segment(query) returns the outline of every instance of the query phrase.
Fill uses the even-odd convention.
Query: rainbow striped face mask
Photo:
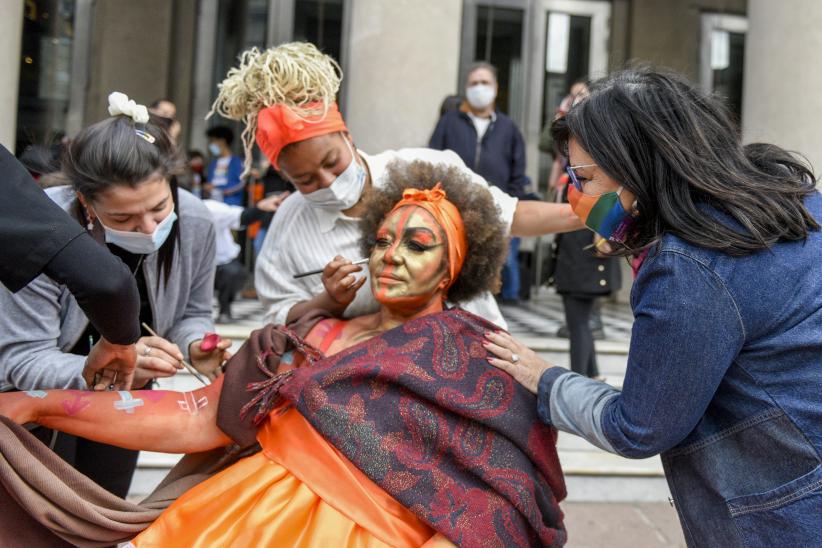
[[[568,192],[568,199],[574,213],[581,219],[587,227],[606,239],[620,243],[624,242],[630,228],[635,220],[622,206],[619,196],[623,189],[622,185],[616,191],[594,196],[587,195],[580,191],[573,185],[569,185]]]

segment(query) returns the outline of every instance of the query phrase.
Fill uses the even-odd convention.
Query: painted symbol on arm
[[[127,391],[118,391],[118,395],[120,396],[121,400],[113,403],[116,410],[122,410],[129,414],[134,414],[136,408],[144,405],[144,401],[141,399],[136,399]]]
[[[42,390],[30,390],[25,392],[26,395],[33,398],[43,399],[47,396],[47,392],[46,392]]]
[[[181,410],[188,412],[191,415],[198,415],[200,409],[205,408],[208,404],[208,400],[206,396],[204,396],[197,398],[196,394],[192,392],[188,392],[183,394],[184,399],[177,402]]]
[[[73,399],[68,400],[64,400],[60,403],[67,416],[73,416],[92,404],[88,398],[84,398],[81,393],[75,393]]]
[[[141,396],[146,399],[153,403],[156,403],[163,399],[168,393],[167,391],[143,390]]]

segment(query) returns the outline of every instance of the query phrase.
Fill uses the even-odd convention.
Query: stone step
[[[666,500],[657,496],[663,491],[667,492],[659,458],[632,460],[613,455],[599,449],[578,437],[561,432],[558,439],[558,454],[569,485],[575,485],[575,500],[613,501],[620,500]],[[138,468],[133,481],[130,496],[146,496],[182,456],[162,453],[141,452],[138,462]],[[607,341],[597,341],[598,367],[610,385],[621,388],[624,375],[628,346],[627,341]],[[568,340],[549,337],[542,337],[527,333],[515,333],[516,337],[551,364],[567,368],[569,364]],[[159,389],[179,391],[193,390],[203,386],[184,369],[173,377],[159,380]],[[254,328],[241,325],[221,326],[220,334],[235,341],[232,350],[236,351]],[[587,487],[590,481],[607,480],[604,485],[613,485],[615,489],[605,488],[599,496],[596,487]],[[621,494],[625,483],[639,482],[633,493],[630,489]]]
[[[670,495],[670,491],[664,476],[620,475],[596,475],[570,474],[565,472],[565,480],[567,495],[566,502],[660,502],[667,501]],[[165,476],[168,470],[164,468],[156,468],[140,467],[135,473],[127,499],[137,502],[149,495]]]

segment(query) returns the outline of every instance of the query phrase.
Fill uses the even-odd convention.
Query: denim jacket
[[[542,421],[584,437],[601,448],[629,458],[645,458],[659,453],[689,546],[812,546],[822,542],[822,286],[822,231],[815,231],[804,241],[779,243],[767,250],[739,258],[698,247],[668,234],[641,267],[632,292],[632,306],[635,318],[623,391],[555,367],[545,371],[539,383],[539,411]],[[822,196],[816,192],[805,201],[815,219],[822,220]]]

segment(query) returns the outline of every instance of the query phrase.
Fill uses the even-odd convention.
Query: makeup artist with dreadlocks
[[[215,236],[210,214],[201,201],[176,186],[175,174],[179,163],[175,145],[165,131],[149,121],[147,110],[119,92],[109,96],[109,118],[79,131],[63,155],[60,175],[68,184],[47,189],[48,196],[74,218],[76,223],[127,265],[139,291],[139,309],[130,311],[158,335],[146,331],[136,344],[137,358],[133,388],[145,387],[155,378],[172,376],[183,367],[183,358],[211,377],[225,358],[230,341],[224,339],[209,353],[198,348],[204,334],[215,330],[211,318],[215,248]],[[43,390],[61,388],[84,390],[94,383],[94,373],[87,364],[87,356],[100,335],[64,285],[43,274],[14,294],[0,287],[0,390],[20,390],[37,397]],[[52,441],[57,452],[84,474],[117,495],[126,496],[138,453],[61,435]],[[78,410],[84,406],[82,392],[78,392],[72,408]],[[122,412],[134,412],[130,402],[122,402]],[[131,315],[120,320],[127,325],[135,319]],[[89,261],[84,267],[92,271],[97,266]]]
[[[739,132],[722,103],[677,75],[642,69],[617,73],[594,84],[590,95],[553,126],[554,138],[569,151],[570,203],[589,228],[610,239],[621,255],[634,255],[637,274],[631,300],[635,319],[622,391],[546,363],[507,334],[489,334],[486,346],[497,356],[490,362],[503,369],[537,395],[540,420],[577,435],[606,450],[632,459],[661,455],[671,493],[689,546],[817,546],[822,535],[822,267],[822,200],[809,167],[784,150],[771,144],[741,144]]]
[[[270,227],[256,266],[255,283],[257,292],[267,309],[266,321],[277,324],[286,323],[312,309],[321,308],[336,316],[353,317],[374,312],[378,305],[370,291],[359,291],[368,281],[368,272],[358,279],[354,275],[364,269],[350,261],[359,257],[357,243],[359,220],[365,212],[364,201],[372,188],[379,188],[387,182],[387,166],[391,160],[419,161],[456,166],[478,184],[489,186],[483,178],[468,169],[454,152],[425,149],[391,150],[372,155],[357,150],[335,102],[341,79],[340,69],[334,60],[309,43],[288,43],[261,52],[253,48],[242,55],[239,67],[231,69],[222,84],[213,110],[225,117],[245,121],[243,136],[247,168],[254,139],[273,166],[299,190],[283,202]],[[515,235],[527,236],[582,228],[582,224],[566,204],[520,201],[491,186],[494,202],[510,232]],[[467,309],[504,327],[504,320],[489,292],[463,305]],[[322,275],[293,279],[295,274],[320,269],[326,265]]]

